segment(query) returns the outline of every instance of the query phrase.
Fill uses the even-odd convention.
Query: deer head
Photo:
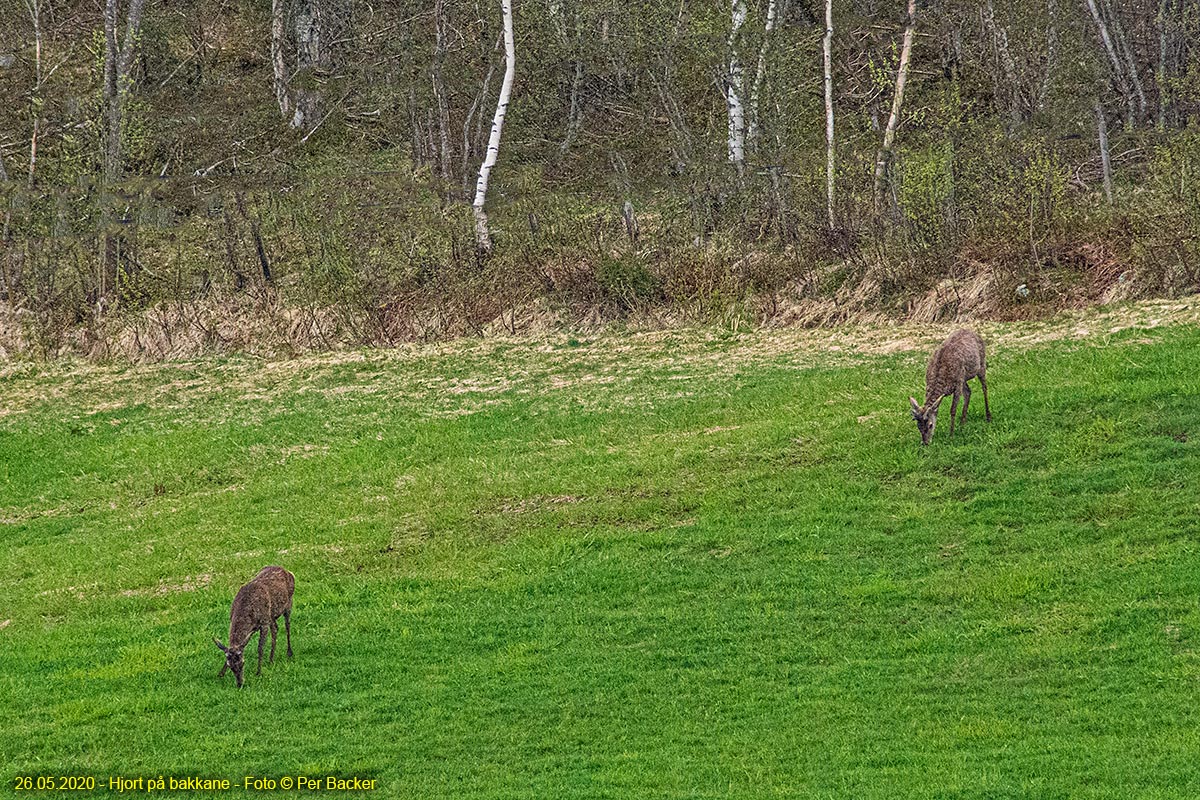
[[[243,648],[239,647],[225,647],[214,637],[213,642],[221,651],[225,653],[225,660],[226,666],[233,672],[238,688],[243,687],[243,671],[244,667]]]
[[[932,439],[937,420],[938,408],[940,406],[941,398],[932,401],[927,408],[921,407],[914,398],[910,396],[910,401],[912,417],[916,421],[922,440],[922,445],[928,445]]]

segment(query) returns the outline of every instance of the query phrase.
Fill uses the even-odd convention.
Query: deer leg
[[[985,375],[982,371],[979,377],[983,389],[985,404],[985,411],[986,421],[990,422],[992,421],[992,417],[990,413],[990,408],[988,404],[988,395]]]
[[[960,424],[965,424],[967,416],[967,411],[971,394],[971,391],[968,384],[964,383],[963,388],[963,406],[960,420]]]
[[[226,661],[223,665],[217,677],[220,678],[224,676],[228,669],[228,664]]]
[[[271,647],[269,661],[268,663],[273,663],[276,645],[277,631],[277,624],[276,620],[271,620]]]
[[[287,654],[289,658],[293,657],[293,652],[290,640],[290,611],[284,612],[285,625],[285,629],[287,641]]]
[[[960,394],[960,390],[956,389],[953,396],[950,414],[950,435],[954,435],[955,425],[955,417]]]
[[[256,673],[256,675],[261,675],[261,669],[264,645],[265,626],[263,626],[258,629],[258,663]]]

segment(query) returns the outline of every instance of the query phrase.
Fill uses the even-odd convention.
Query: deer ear
[[[936,414],[937,411],[941,403],[945,396],[939,397],[930,402],[927,411]]]
[[[214,637],[213,640],[214,644],[221,650],[224,652],[228,652],[227,648],[225,647]]]
[[[921,411],[920,407],[914,397],[910,397],[911,410],[914,417],[915,418],[920,415]]]

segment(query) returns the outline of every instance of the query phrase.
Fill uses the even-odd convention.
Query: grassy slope
[[[904,399],[920,388],[922,353],[827,357],[748,338],[687,334],[528,346],[493,344],[271,364],[237,361],[140,368],[17,368],[0,385],[11,413],[0,417],[0,626],[0,778],[28,772],[257,774],[378,773],[389,797],[1195,796],[1200,792],[1200,553],[1200,328],[1118,332],[1107,340],[996,348],[991,361],[994,424],[984,425],[980,391],[966,430],[921,450]],[[267,562],[296,572],[295,660],[268,666],[240,692],[215,676],[234,589]]]

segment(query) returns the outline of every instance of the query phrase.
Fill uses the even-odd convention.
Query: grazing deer
[[[273,662],[276,643],[278,617],[284,616],[287,641],[287,657],[294,657],[290,639],[290,617],[294,585],[294,575],[277,565],[263,568],[251,581],[240,588],[232,604],[228,648],[214,637],[213,641],[225,654],[225,662],[217,677],[222,677],[227,670],[232,670],[239,688],[243,687],[243,651],[253,633],[258,632],[258,666],[256,674],[261,676],[264,636],[269,629],[271,636],[271,649],[269,663]]]
[[[950,432],[954,434],[954,419],[959,397],[963,398],[961,422],[965,424],[971,391],[966,381],[978,377],[984,393],[986,420],[990,422],[991,416],[987,392],[985,346],[983,341],[974,330],[963,329],[951,334],[933,353],[927,366],[925,405],[920,407],[914,397],[910,397],[911,411],[920,433],[923,445],[928,445],[932,438],[936,424],[939,405],[945,396],[953,395],[951,411]]]

